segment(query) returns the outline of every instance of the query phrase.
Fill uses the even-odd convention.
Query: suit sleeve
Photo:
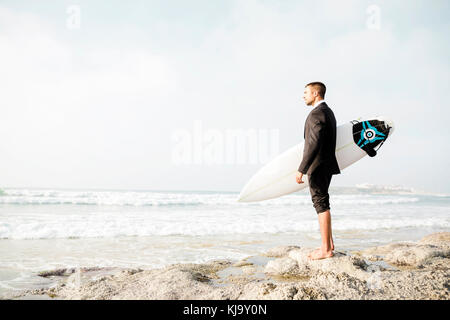
[[[316,157],[319,151],[324,139],[325,128],[325,124],[318,120],[314,120],[314,124],[313,124],[311,129],[310,129],[307,137],[305,137],[305,141],[302,161],[298,169],[299,172],[306,174],[310,166]]]

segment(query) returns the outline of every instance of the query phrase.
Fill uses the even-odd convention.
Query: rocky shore
[[[55,287],[35,290],[28,290],[10,298],[19,299],[33,299],[37,298],[56,299],[224,299],[352,299],[431,299],[448,300],[450,296],[449,268],[450,264],[450,232],[432,234],[416,242],[395,243],[353,252],[335,252],[334,257],[325,260],[309,261],[306,255],[313,249],[296,246],[275,247],[261,255],[249,257],[240,261],[216,260],[201,264],[175,264],[159,269],[144,270],[140,269],[90,268],[72,269],[62,269],[40,272],[40,276],[55,278]]]

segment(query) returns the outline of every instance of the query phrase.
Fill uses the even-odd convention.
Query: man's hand
[[[303,180],[302,182],[303,174],[303,173],[297,171],[296,180],[298,184],[301,184],[305,182]]]

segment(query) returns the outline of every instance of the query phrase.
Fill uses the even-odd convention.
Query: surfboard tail
[[[371,119],[372,120],[356,121],[352,122],[353,126],[352,130],[353,134],[353,139],[356,145],[367,153],[371,157],[377,156],[377,152],[386,140],[392,133],[394,129],[393,121],[385,117],[379,116]]]

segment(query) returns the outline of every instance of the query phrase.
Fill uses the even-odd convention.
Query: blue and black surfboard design
[[[352,131],[353,129],[353,139],[356,144],[367,153],[370,157],[374,157],[376,155],[377,151],[388,137],[391,127],[383,121],[379,120],[368,120],[363,122],[354,121]],[[378,146],[377,150],[374,149]]]

